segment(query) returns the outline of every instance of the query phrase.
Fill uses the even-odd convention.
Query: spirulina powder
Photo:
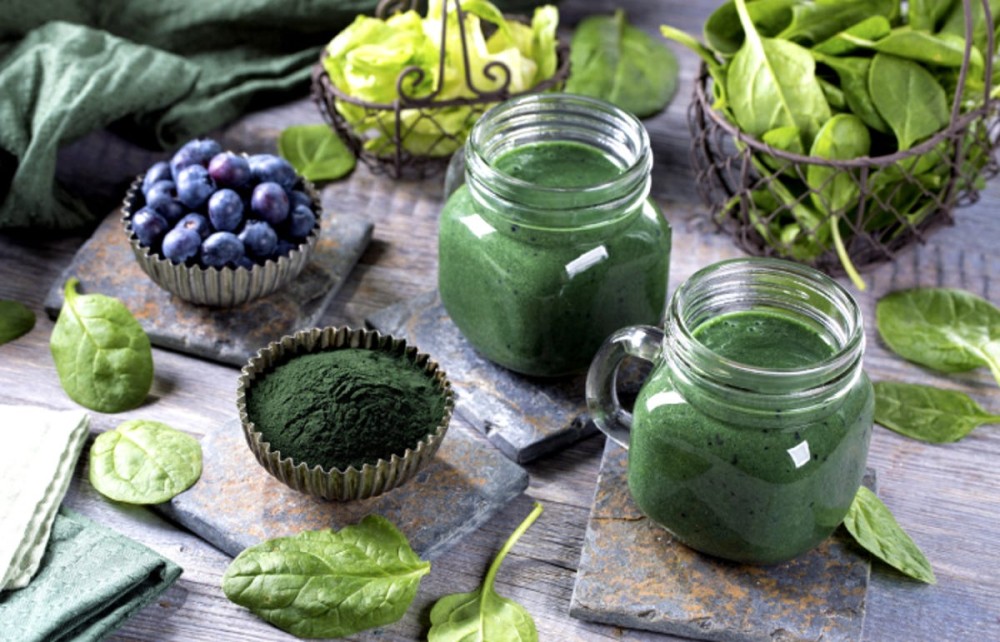
[[[429,433],[434,432],[444,416],[444,394],[427,373],[404,357],[374,350],[342,349],[297,356],[268,373],[249,388],[247,395],[247,413],[265,440],[284,457],[329,469],[346,469],[350,464],[360,469],[364,463],[375,464],[380,457],[388,459],[393,452],[401,456],[407,448],[412,448]]]

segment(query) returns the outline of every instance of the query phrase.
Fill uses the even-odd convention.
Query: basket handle
[[[961,105],[965,90],[974,39],[974,24],[972,6],[973,0],[963,0],[965,27],[965,49],[951,112],[951,123],[956,122],[960,115]],[[989,0],[980,0],[984,13],[984,22],[989,26],[986,30],[987,40],[987,50],[984,54],[984,108],[990,104],[990,94],[995,43],[994,38],[993,20]]]

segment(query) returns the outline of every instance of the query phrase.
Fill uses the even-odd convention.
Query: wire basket
[[[687,115],[692,134],[691,151],[699,192],[717,224],[734,238],[737,245],[750,254],[795,259],[837,276],[893,259],[897,251],[916,240],[924,243],[926,232],[940,225],[953,223],[953,208],[976,202],[983,182],[999,173],[996,150],[1000,136],[999,101],[990,97],[993,55],[985,55],[985,94],[980,105],[963,110],[963,97],[969,72],[972,41],[971,0],[963,0],[966,17],[966,45],[948,125],[922,143],[904,151],[882,156],[835,160],[787,152],[748,135],[712,108],[711,77],[703,64]],[[996,51],[992,27],[987,32],[988,52]],[[983,0],[986,24],[993,24],[987,0]],[[836,182],[838,193],[851,195],[847,199],[830,196]],[[928,178],[928,168],[937,168],[935,181]]]
[[[467,35],[463,29],[466,14],[459,0],[445,0],[441,22],[440,51],[437,85],[430,94],[417,97],[409,93],[423,81],[426,73],[420,67],[412,66],[403,70],[396,79],[396,100],[390,103],[375,103],[361,100],[346,93],[333,84],[323,64],[327,55],[325,48],[312,72],[312,96],[325,120],[355,153],[358,158],[374,172],[396,178],[424,178],[440,172],[445,168],[452,153],[461,147],[474,122],[491,106],[514,96],[560,88],[569,74],[569,46],[560,39],[556,40],[556,69],[553,75],[523,92],[510,92],[511,71],[502,61],[489,61],[481,71],[489,81],[500,81],[498,89],[482,90],[474,84],[470,70]],[[459,98],[439,99],[444,76],[449,6],[457,14],[465,85],[473,96]],[[365,120],[376,123],[375,130],[355,131],[339,107],[345,104],[364,109]],[[381,18],[393,12],[411,8],[416,2],[381,0],[375,14]],[[424,153],[414,153],[406,148],[406,141],[418,128],[422,131]],[[462,108],[463,119],[457,128],[453,121],[449,127],[441,123],[443,115],[456,113],[456,108]],[[375,151],[365,145],[374,137],[386,140],[387,144]],[[523,17],[506,17],[523,22]]]

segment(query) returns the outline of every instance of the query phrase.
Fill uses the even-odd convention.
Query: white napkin
[[[36,571],[46,548],[55,515],[67,489],[88,430],[89,416],[83,411],[58,411],[32,406],[0,405],[0,441],[8,455],[0,469],[0,591],[27,586]]]

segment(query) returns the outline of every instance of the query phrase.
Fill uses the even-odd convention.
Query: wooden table
[[[875,429],[869,464],[878,471],[880,495],[931,560],[939,581],[935,587],[905,581],[882,565],[873,566],[864,639],[869,640],[1000,640],[1000,428],[983,427],[959,443],[936,446],[909,440],[883,429]],[[351,639],[414,640],[425,636],[430,605],[444,593],[471,590],[479,584],[494,553],[536,500],[544,503],[545,513],[516,546],[499,573],[497,590],[528,607],[544,640],[659,640],[667,637],[575,621],[567,613],[603,446],[599,436],[526,466],[532,478],[528,492],[434,563],[406,617],[398,624]],[[71,507],[145,544],[180,564],[185,570],[180,581],[121,628],[114,640],[236,641],[293,639],[226,600],[218,586],[229,557],[145,509],[108,503],[86,482],[83,457],[66,500]],[[436,279],[436,220],[441,198],[441,181],[395,182],[360,168],[348,179],[325,188],[326,207],[363,213],[375,222],[375,239],[325,317],[324,323],[360,325],[367,313],[432,288]],[[1000,411],[1000,390],[985,369],[948,377],[932,374],[891,355],[878,340],[873,325],[874,300],[892,290],[919,285],[963,287],[1000,304],[1000,182],[993,181],[979,204],[959,211],[956,226],[936,232],[924,246],[908,248],[894,261],[866,274],[871,291],[860,297],[869,328],[866,368],[872,378],[931,383],[965,391],[994,412]],[[85,238],[0,235],[0,298],[22,300],[39,314],[36,328],[23,338],[0,347],[0,402],[75,408],[60,387],[47,345],[53,323],[42,313],[43,296]],[[687,152],[688,134],[684,119],[696,62],[681,51],[683,77],[678,96],[667,112],[647,122],[656,152],[655,191],[676,231],[670,288],[707,263],[740,254],[726,238],[712,233],[695,198]],[[154,351],[156,378],[149,403],[137,410],[113,416],[91,413],[94,435],[127,419],[151,416],[199,436],[234,414],[236,369],[158,349]],[[98,133],[68,147],[61,160],[61,172],[69,183],[97,192],[147,165],[154,156],[129,148],[109,135]],[[566,0],[560,4],[564,24],[573,24],[584,15],[625,6],[632,20],[652,32],[663,21],[696,33],[715,2]],[[320,120],[311,103],[303,101],[249,117],[219,134],[228,140],[266,148],[285,124]],[[122,172],[102,186],[88,168],[96,166]]]

